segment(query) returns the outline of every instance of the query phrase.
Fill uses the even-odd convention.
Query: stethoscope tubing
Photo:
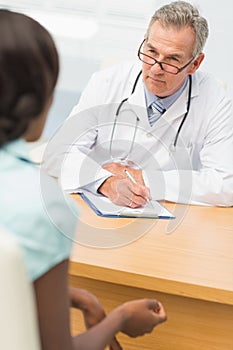
[[[173,150],[173,152],[176,148],[176,147],[178,140],[180,134],[185,121],[187,118],[190,108],[191,101],[192,85],[192,77],[193,76],[189,75],[189,86],[188,95],[187,110],[183,117],[181,122],[176,133],[176,135],[173,144],[171,145]],[[112,130],[110,141],[110,155],[113,160],[112,153],[112,146],[115,129],[116,125],[117,119],[124,103],[127,102],[129,97],[127,97],[120,102],[115,115],[114,124]],[[135,130],[133,138],[131,145],[130,150],[126,159],[128,158],[132,151],[136,135],[136,133],[138,125],[139,118],[137,116],[137,120],[135,126]],[[138,74],[135,80],[131,93],[131,95],[134,93],[139,79],[142,73],[142,69]]]
[[[180,124],[175,137],[173,145],[174,149],[176,148],[177,142],[182,128],[184,123],[187,118],[190,108],[191,99],[192,85],[192,77],[193,76],[189,75],[189,88],[188,95],[187,110]]]

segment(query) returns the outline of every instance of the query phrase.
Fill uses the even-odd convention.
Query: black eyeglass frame
[[[141,53],[141,49],[143,45],[146,40],[147,39],[144,39],[140,46],[138,50],[138,56],[139,60],[148,65],[152,66],[157,63],[164,72],[171,74],[176,75],[185,69],[190,64],[191,64],[194,59],[194,57],[186,64],[182,67],[180,68],[171,64],[165,62],[161,62],[150,56],[142,52]],[[163,64],[165,64],[174,68],[178,70],[177,71],[176,73],[170,72],[163,68]],[[141,59],[140,55],[146,56],[147,57],[154,61],[154,63],[153,64],[146,62]]]

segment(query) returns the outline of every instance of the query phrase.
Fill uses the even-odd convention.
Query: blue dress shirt
[[[182,93],[186,86],[188,81],[187,77],[186,79],[182,86],[176,92],[169,96],[162,98],[155,95],[148,91],[144,83],[144,90],[146,102],[146,107],[148,108],[152,103],[158,101],[156,100],[160,100],[162,102],[163,106],[166,110],[175,102]]]

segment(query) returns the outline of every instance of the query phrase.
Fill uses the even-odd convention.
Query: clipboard
[[[107,198],[103,196],[95,194],[86,191],[79,194],[82,198],[98,216],[109,218],[136,218],[159,219],[173,219],[176,217],[162,205],[157,201],[153,200],[149,202],[146,206],[139,208],[134,209],[117,205],[113,203]]]

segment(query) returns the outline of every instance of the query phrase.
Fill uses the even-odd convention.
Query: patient
[[[11,231],[22,248],[28,275],[33,284],[35,293],[41,344],[42,350],[104,349],[108,344],[112,350],[122,349],[114,336],[120,331],[131,337],[136,337],[152,331],[155,326],[167,319],[162,304],[153,299],[143,299],[127,302],[117,307],[106,316],[102,307],[96,298],[87,291],[68,287],[68,266],[72,243],[72,237],[75,230],[77,214],[75,204],[63,194],[55,181],[42,172],[34,165],[29,156],[28,142],[37,140],[41,135],[52,100],[59,70],[58,55],[53,41],[50,35],[39,23],[24,15],[0,9],[0,30],[1,34],[0,49],[0,202],[1,211],[0,225],[7,227]],[[69,320],[69,309],[70,305],[82,310],[87,330],[83,333],[73,337],[70,333]]]

